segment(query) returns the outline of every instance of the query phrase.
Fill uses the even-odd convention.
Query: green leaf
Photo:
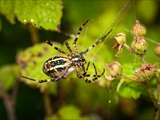
[[[87,120],[87,118],[86,117],[82,117],[81,115],[81,111],[76,107],[72,105],[67,105],[62,107],[61,107],[59,111],[59,115],[61,116],[61,119],[80,119]]]
[[[15,23],[15,19],[14,21],[15,17],[13,5],[13,1],[7,1],[9,0],[5,1],[7,0],[1,0],[0,5],[0,13],[4,14],[9,21],[13,24]]]
[[[81,116],[81,111],[76,107],[72,105],[64,105],[66,106],[62,106],[59,110],[58,113],[55,114],[51,116],[48,116],[44,119],[47,120],[59,120],[57,119],[62,120],[68,120],[66,119],[71,120],[69,119],[73,120],[71,119],[84,120],[88,120],[88,118],[86,117]]]
[[[1,78],[0,79],[3,84],[4,89],[7,90],[11,89],[14,85],[16,79],[18,75],[19,67],[16,65],[7,65],[0,67],[0,74]]]
[[[124,64],[123,65],[123,72],[124,74],[128,74],[129,75],[134,73],[134,69],[137,67],[133,64],[131,63],[126,63]]]
[[[129,82],[131,83],[123,83],[118,92],[121,96],[128,98],[132,98],[137,99],[139,98],[144,88],[144,86],[140,84],[133,82]]]
[[[3,14],[4,14],[11,23],[15,23],[15,21],[14,16],[16,15],[18,20],[24,24],[28,24],[29,23],[33,25],[36,25],[36,27],[41,27],[47,30],[54,30],[59,31],[60,20],[62,16],[62,10],[63,6],[62,5],[62,1],[58,0],[59,1],[44,1],[40,0],[36,1],[29,0],[27,1],[7,1],[1,3],[2,13]]]
[[[48,86],[52,88],[50,89],[48,90],[53,92],[50,93],[55,94],[56,92],[56,83],[51,83],[54,85],[48,85],[48,83],[44,83],[42,84],[38,83],[38,79],[39,80],[46,79],[50,78],[48,76],[43,73],[42,68],[43,65],[46,60],[52,56],[57,54],[58,56],[58,52],[51,47],[45,43],[41,43],[43,44],[38,44],[32,47],[27,48],[26,50],[19,55],[18,54],[17,61],[21,68],[21,75],[24,76],[35,79],[37,82],[33,81],[28,80],[23,78],[21,78],[21,80],[28,84],[35,85],[40,88],[41,91],[44,91]],[[60,44],[55,43],[54,42],[55,46],[60,46]]]

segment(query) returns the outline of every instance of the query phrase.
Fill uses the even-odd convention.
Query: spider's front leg
[[[34,81],[38,81],[39,83],[50,82],[54,82],[59,81],[54,79],[56,78],[52,78],[40,80],[35,80],[35,79],[24,76],[20,76],[22,77],[29,80]]]
[[[56,50],[59,52],[68,56],[70,56],[68,53],[61,49],[55,46],[54,47],[54,43],[53,45],[52,42],[44,38],[42,38],[47,44],[51,46]]]
[[[104,68],[103,71],[100,75],[97,74],[97,70],[95,64],[93,62],[94,71],[95,69],[95,74],[93,76],[92,80],[89,80],[88,77],[92,76],[89,74],[87,74],[87,72],[90,64],[90,61],[87,66],[86,70],[87,71],[83,72],[82,76],[83,74],[82,78],[83,77],[86,83],[90,83],[96,80],[102,76],[104,74],[105,70]]]

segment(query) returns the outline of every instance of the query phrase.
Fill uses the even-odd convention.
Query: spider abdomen
[[[60,56],[54,56],[52,57],[45,61],[45,62],[42,69],[45,74],[53,78],[57,78],[61,75],[64,74],[64,78],[65,77],[73,71],[72,69],[72,71],[70,70],[71,66],[71,63],[68,57]]]

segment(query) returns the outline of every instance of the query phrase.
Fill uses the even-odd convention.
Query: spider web
[[[105,40],[104,39],[100,46],[98,46],[97,50],[95,52],[91,58],[90,57],[89,61],[93,61],[92,60],[104,44],[104,43],[108,41],[108,39],[107,39],[112,33],[120,23],[123,18],[131,7],[133,7],[133,13],[136,21],[137,19],[137,17],[135,7],[135,0],[128,0],[123,6],[121,9],[115,16],[110,23],[110,25],[109,23],[97,38],[95,41],[99,40],[103,35],[105,33],[108,31],[109,27],[113,26],[112,29],[112,30]],[[116,86],[112,88],[107,87],[108,91],[109,91],[108,102],[108,119],[112,119],[110,117],[112,99],[112,95],[113,97],[112,93],[115,92],[117,86]],[[142,58],[141,58],[135,54],[134,53],[133,65],[134,66],[133,69],[134,70],[136,66],[136,64],[142,63]],[[160,44],[154,40],[150,38],[145,37],[147,41],[148,39],[148,41],[153,43],[157,45]],[[124,30],[128,32],[131,33],[131,31],[127,29]],[[132,55],[131,54],[133,55],[133,53],[131,53],[129,52],[128,56]],[[88,27],[87,28],[88,30]]]
[[[136,0],[127,0],[129,1],[125,4],[124,4],[122,8],[112,20],[110,23],[111,24],[108,24],[104,30],[102,32],[97,38],[95,41],[99,40],[102,36],[103,34],[107,32],[109,27],[112,26],[113,26],[112,29],[112,30],[108,36],[106,37],[102,43],[98,48],[95,53],[90,59],[91,62],[93,58],[104,44],[106,41],[107,43],[107,39],[117,26],[120,22],[124,16],[133,4],[135,1]]]
[[[92,60],[104,44],[104,43],[108,41],[108,38],[111,34],[116,28],[120,23],[123,18],[126,14],[127,12],[131,7],[132,5],[134,10],[135,20],[136,20],[135,6],[134,5],[135,0],[128,0],[123,6],[121,9],[115,16],[110,23],[110,25],[109,23],[97,38],[95,41],[99,40],[104,34],[105,33],[108,31],[109,27],[113,28],[112,29],[112,30],[109,34],[103,41],[100,46],[98,46],[97,50],[95,52],[89,60],[89,61],[93,61]],[[113,97],[112,93],[115,92],[116,92],[116,90],[117,86],[116,86],[112,88],[107,87],[108,91],[109,91],[108,102],[108,111],[107,116],[108,114],[108,120],[111,119],[110,116],[111,112],[111,108],[112,98]],[[88,25],[87,25],[85,33],[84,38],[85,39],[88,28]],[[136,61],[137,58],[135,54],[134,59],[134,63],[135,65]]]

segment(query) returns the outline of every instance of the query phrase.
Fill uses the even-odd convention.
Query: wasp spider
[[[76,71],[78,78],[82,78],[84,79],[86,83],[91,83],[91,82],[96,80],[104,74],[105,70],[104,68],[103,71],[101,74],[97,74],[97,72],[95,64],[93,62],[93,65],[95,72],[93,76],[92,75],[92,79],[88,79],[91,75],[87,73],[90,63],[89,61],[86,68],[85,69],[85,64],[87,63],[84,57],[85,54],[94,47],[98,45],[101,40],[107,37],[112,30],[103,37],[95,42],[95,43],[85,50],[81,52],[78,52],[77,46],[76,43],[83,28],[88,22],[90,20],[87,20],[79,29],[73,43],[73,51],[68,43],[69,42],[65,42],[65,44],[70,53],[68,53],[62,50],[55,46],[49,41],[45,39],[44,40],[51,46],[56,50],[61,53],[65,55],[65,56],[56,55],[46,60],[44,64],[42,69],[44,73],[50,77],[49,79],[45,79],[39,80],[38,79],[39,83],[50,82],[54,82],[59,80],[63,78],[68,76],[69,74],[75,70],[77,70]],[[33,81],[37,81],[34,79],[23,76],[22,77]]]

